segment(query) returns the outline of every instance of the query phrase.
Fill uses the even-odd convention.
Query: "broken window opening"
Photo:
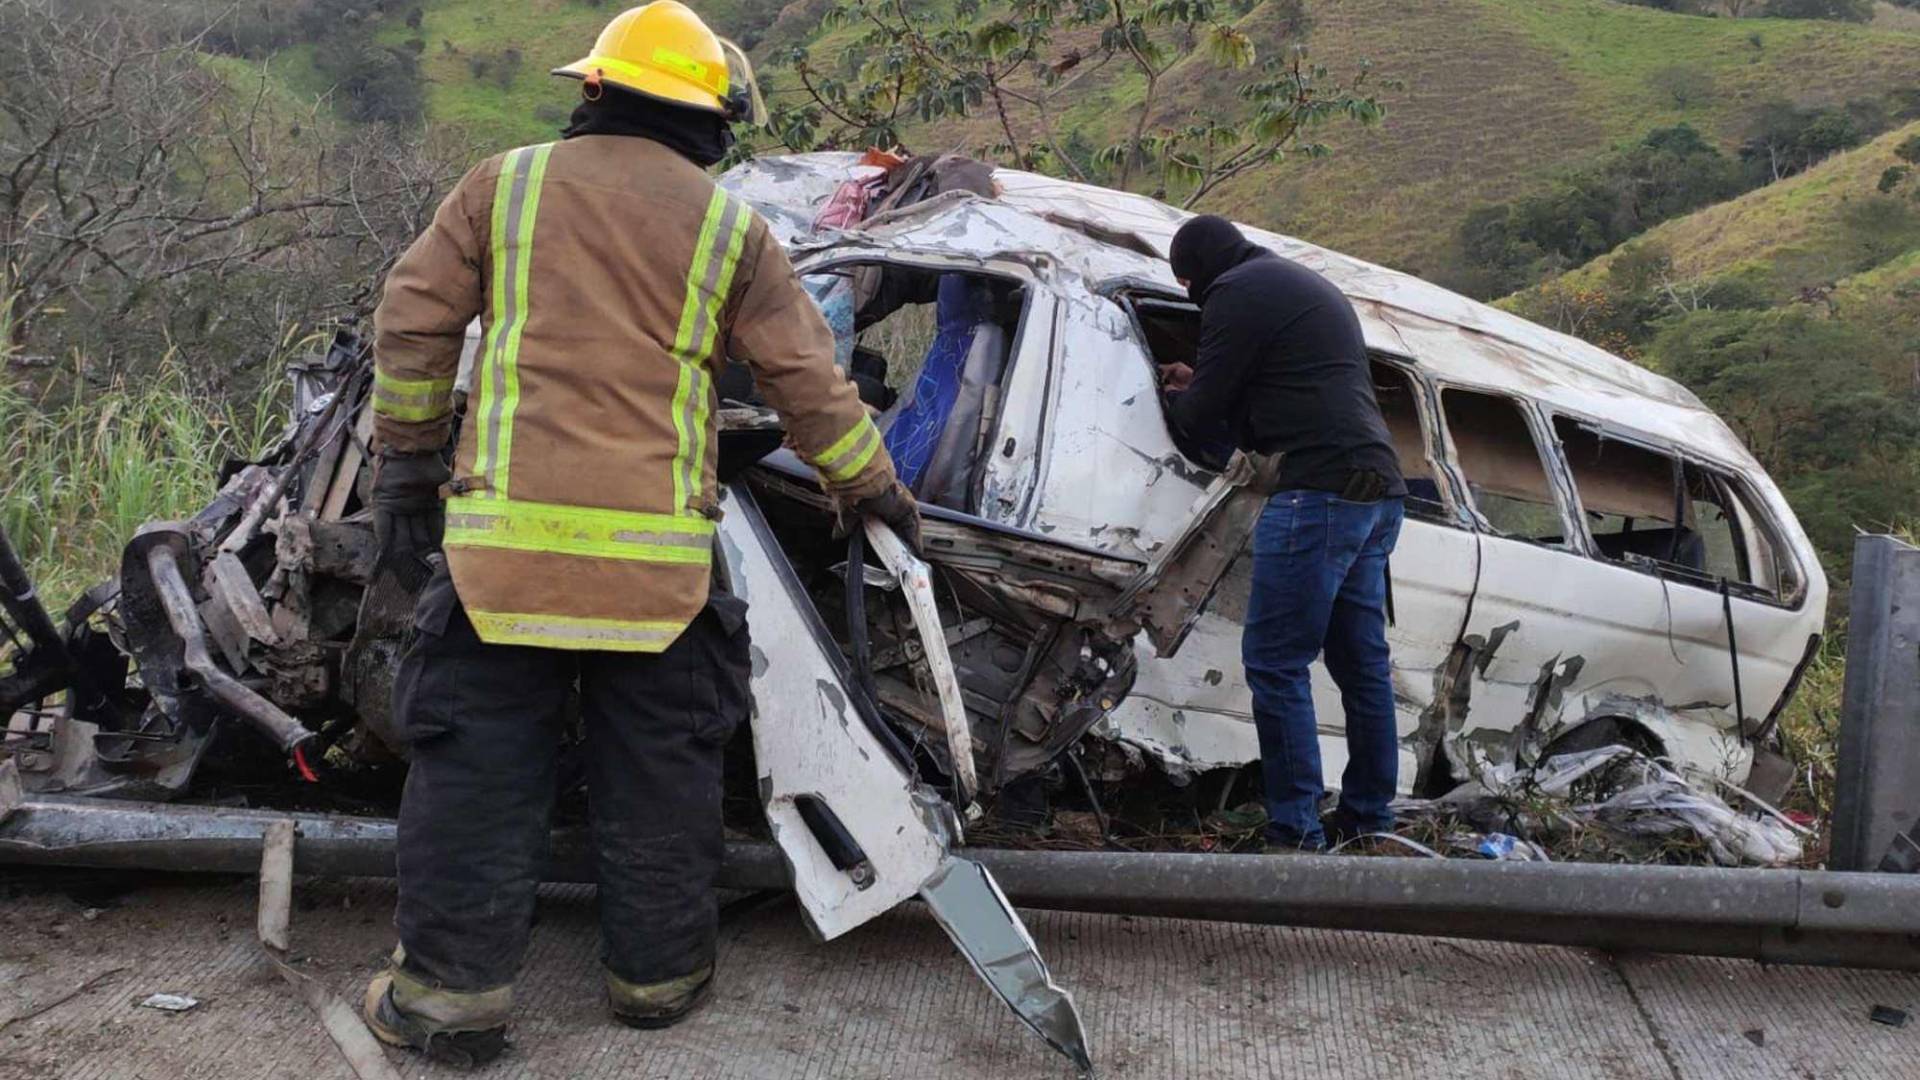
[[[1421,407],[1421,392],[1413,373],[1377,356],[1371,363],[1375,395],[1390,434],[1408,491],[1405,501],[1406,512],[1411,516],[1453,524],[1458,522],[1448,505],[1440,479],[1431,457]]]
[[[1505,396],[1447,387],[1441,394],[1442,408],[1457,463],[1466,480],[1473,503],[1488,527],[1501,536],[1554,547],[1567,547],[1561,511],[1541,453],[1519,403]]]
[[[1555,417],[1554,431],[1573,476],[1576,491],[1597,553],[1613,562],[1651,561],[1704,576],[1707,560],[1706,542],[1696,526],[1692,505],[1682,492],[1683,470],[1675,457],[1636,444],[1603,436],[1587,425],[1566,417]]]
[[[1149,363],[1154,366],[1154,375],[1157,385],[1160,367],[1177,363],[1192,366],[1197,358],[1202,328],[1201,309],[1192,303],[1145,292],[1124,291],[1116,297],[1133,322]],[[1165,428],[1176,449],[1189,461],[1210,472],[1220,472],[1232,456],[1234,447],[1223,439],[1211,440],[1196,437],[1167,424]]]
[[[1564,416],[1555,418],[1554,430],[1570,468],[1596,554],[1615,562],[1649,564],[1695,584],[1717,586],[1721,581],[1773,596],[1780,592],[1772,546],[1728,478],[1677,457],[1634,441],[1611,437],[1578,420]]]
[[[1752,501],[1731,477],[1690,462],[1685,466],[1690,502],[1706,551],[1706,570],[1714,579],[1728,581],[1736,590],[1776,599],[1787,595],[1795,589],[1789,566],[1778,554],[1780,548],[1769,521],[1760,515]]]
[[[1191,365],[1197,357],[1201,331],[1201,310],[1190,303],[1136,294],[1127,297],[1127,303],[1140,329],[1150,357],[1157,366],[1178,362]]]
[[[1018,281],[984,273],[881,262],[845,264],[804,275],[801,281],[835,335],[836,361],[874,411],[899,477],[921,501],[965,512],[976,511],[979,472],[1000,411],[1000,388],[1010,367],[1030,292]],[[737,369],[722,385],[722,396],[751,401],[751,376]]]

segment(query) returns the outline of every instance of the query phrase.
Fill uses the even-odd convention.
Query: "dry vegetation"
[[[260,363],[286,334],[367,311],[383,269],[423,226],[458,168],[457,156],[419,133],[382,125],[346,128],[321,102],[296,100],[263,68],[204,52],[206,27],[178,26],[127,0],[0,0],[0,298],[8,309],[8,367],[34,375],[39,391],[71,373],[97,389],[123,378],[144,379],[161,356],[173,356],[194,386],[216,393],[250,391],[267,373]]]

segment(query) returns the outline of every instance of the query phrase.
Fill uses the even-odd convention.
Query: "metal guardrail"
[[[1854,556],[1847,660],[1830,863],[1837,870],[1920,872],[1920,549],[1889,536],[1873,535],[1857,539]]]
[[[1741,957],[1780,963],[1836,965],[1920,971],[1920,876],[1809,871],[1312,856],[1030,852],[970,847],[961,853],[987,867],[1014,903],[1037,908],[1461,937],[1630,951]],[[248,874],[258,869],[263,837],[273,822],[292,821],[298,830],[298,862],[304,872],[348,876],[392,876],[396,824],[380,819],[24,795],[0,763],[0,862]],[[771,843],[729,843],[720,884],[735,889],[787,889],[785,860]],[[592,861],[584,836],[558,833],[545,875],[547,881],[592,881]]]

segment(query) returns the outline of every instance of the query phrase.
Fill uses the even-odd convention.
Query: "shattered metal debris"
[[[1756,1047],[1764,1048],[1766,1043],[1766,1037],[1764,1029],[1756,1029],[1747,1030],[1741,1033],[1745,1038]]]
[[[1723,865],[1784,866],[1798,861],[1804,853],[1803,839],[1813,834],[1774,808],[1732,786],[1722,784],[1752,809],[1742,814],[1703,785],[1629,747],[1616,745],[1554,756],[1528,770],[1509,765],[1489,767],[1480,778],[1434,800],[1399,800],[1394,807],[1403,818],[1463,819],[1491,829],[1505,826],[1550,851],[1552,838],[1584,826],[1597,826],[1628,837],[1691,836],[1704,845],[1713,862]],[[1489,857],[1512,858],[1512,853]]]
[[[192,1010],[200,1004],[200,1000],[189,995],[168,993],[153,993],[140,1002],[139,1006],[157,1010],[177,1013]]]

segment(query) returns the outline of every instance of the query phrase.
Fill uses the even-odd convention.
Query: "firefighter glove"
[[[917,503],[906,487],[896,481],[887,489],[878,494],[866,497],[855,504],[855,510],[863,516],[876,518],[890,527],[917,555],[922,553],[921,519]]]
[[[410,453],[387,452],[380,457],[373,484],[374,521],[380,564],[405,579],[416,579],[422,584],[431,568],[427,558],[439,549],[446,514],[439,490],[450,478],[450,471],[438,452]]]

